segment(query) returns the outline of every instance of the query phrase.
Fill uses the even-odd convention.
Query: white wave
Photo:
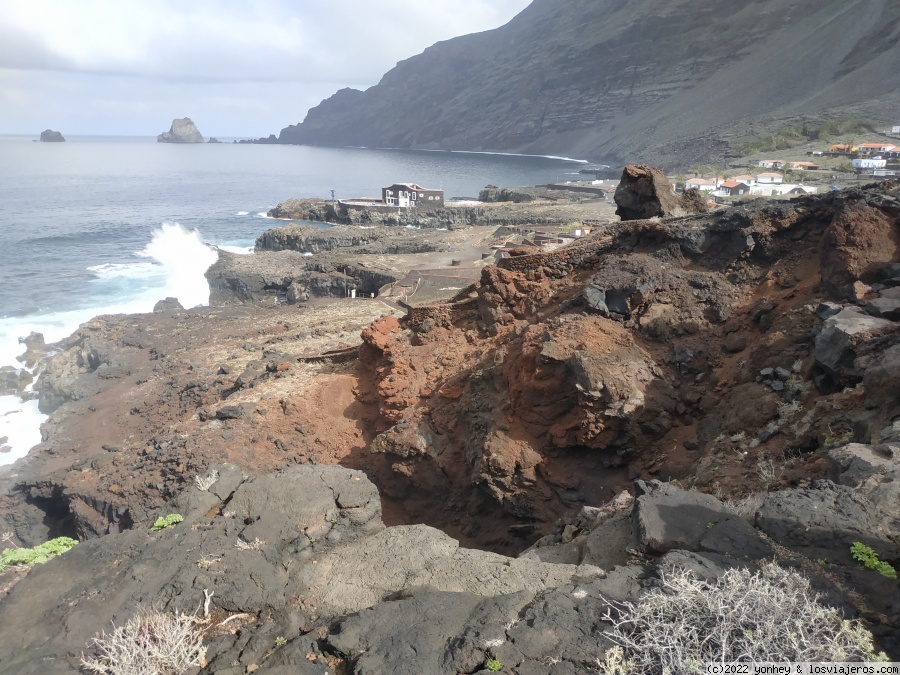
[[[249,212],[247,211],[239,211],[234,214],[236,216],[244,216],[249,215]]]
[[[209,285],[204,275],[206,271],[217,259],[218,255],[214,249],[203,243],[197,230],[188,230],[178,224],[164,223],[161,228],[154,231],[150,243],[136,255],[146,258],[151,258],[165,269],[166,279],[164,295],[156,297],[177,297],[185,308],[209,304]]]
[[[6,452],[0,452],[0,465],[9,464],[26,455],[31,448],[41,442],[40,426],[48,417],[40,413],[38,409],[38,404],[36,400],[24,401],[15,396],[1,396],[0,401],[0,439],[6,437],[6,441],[0,442],[0,449],[9,448]]]
[[[496,155],[497,156],[522,157],[530,157],[551,159],[582,164],[589,164],[590,160],[579,159],[562,156],[519,153],[496,152],[488,151],[447,150],[423,149],[423,151],[432,152],[450,152],[456,154]]]
[[[270,216],[269,216],[267,212],[260,212],[256,214],[256,218],[257,217],[268,219],[275,219],[274,217]]]
[[[209,303],[209,287],[204,273],[218,258],[216,251],[202,242],[196,229],[190,231],[177,224],[164,224],[152,232],[151,242],[135,255],[149,260],[141,263],[100,265],[90,269],[97,283],[110,283],[123,278],[133,280],[130,295],[112,294],[97,299],[96,303],[82,308],[32,316],[0,318],[0,365],[22,366],[15,357],[23,353],[25,347],[18,339],[34,332],[42,333],[47,343],[57,342],[72,334],[79,326],[97,315],[150,312],[157,301],[166,297],[176,297],[185,308]],[[40,441],[39,425],[46,417],[39,414],[34,401],[24,402],[16,396],[0,397],[0,415],[7,413],[12,422],[6,421],[10,431],[0,431],[0,437],[8,436],[7,444],[13,447],[12,453],[0,453],[0,465],[25,455],[31,447]]]
[[[241,255],[245,255],[254,253],[255,247],[253,246],[246,246],[224,245],[217,245],[217,248],[232,253]]]
[[[160,266],[150,263],[133,263],[127,264],[107,263],[100,265],[92,266],[87,268],[94,276],[100,279],[126,278],[129,279],[145,279],[149,277],[158,276],[161,272]]]

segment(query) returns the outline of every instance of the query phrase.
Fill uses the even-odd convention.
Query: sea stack
[[[48,129],[41,132],[40,137],[40,142],[65,142],[65,139],[61,133],[61,132]]]
[[[168,132],[164,132],[157,137],[157,142],[172,143],[203,143],[204,139],[197,127],[190,118],[185,117],[181,119],[174,119]]]

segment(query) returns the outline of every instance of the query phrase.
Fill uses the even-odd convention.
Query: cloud
[[[363,88],[376,84],[388,69],[438,41],[503,25],[531,0],[257,0],[251,3],[235,0],[78,0],[11,0],[0,6],[0,132],[29,133],[39,118],[54,117],[44,125],[75,133],[99,133],[120,126],[120,115],[131,115],[131,124],[115,133],[159,133],[176,116],[191,115],[205,133],[229,135],[277,133],[280,128],[303,119],[307,109],[345,85]]]
[[[376,81],[386,69],[437,41],[501,25],[527,4],[527,0],[444,0],[437,2],[390,0],[374,0],[364,3],[335,0],[258,0],[252,3],[217,0],[143,2],[139,0],[82,0],[76,4],[64,0],[31,0],[0,5],[0,26],[4,26],[5,47],[0,52],[0,67],[63,70],[185,80],[321,81],[330,80]]]

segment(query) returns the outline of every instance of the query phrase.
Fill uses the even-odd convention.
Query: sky
[[[377,83],[397,62],[419,53],[437,41],[501,26],[526,7],[530,0],[77,0],[0,0],[0,134],[35,134],[48,128],[70,135],[120,135],[153,136],[169,129],[173,117],[191,117],[204,136],[261,137],[303,120],[307,110],[343,87],[364,89]]]

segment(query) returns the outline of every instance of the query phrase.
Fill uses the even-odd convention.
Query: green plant
[[[98,655],[86,658],[82,656],[82,665],[87,671],[103,675],[133,675],[138,674],[179,675],[193,666],[206,667],[205,648],[202,643],[201,621],[195,616],[183,614],[149,613],[132,619],[122,626],[116,627],[109,633],[103,632],[101,637],[93,639],[90,646],[95,649]]]
[[[897,575],[896,570],[889,563],[882,561],[874,550],[870,547],[860,542],[854,542],[850,548],[853,558],[863,564],[866,568],[876,570],[882,575],[888,578],[896,579]]]
[[[159,517],[151,527],[151,531],[157,532],[165,529],[183,521],[184,519],[182,515],[178,514],[171,514]]]
[[[636,602],[612,603],[604,619],[612,624],[605,634],[622,650],[603,671],[608,675],[622,673],[621,665],[627,662],[630,672],[652,675],[675,673],[686,675],[704,673],[708,663],[790,661],[885,661],[887,656],[874,651],[872,635],[858,622],[844,619],[839,610],[821,605],[805,577],[774,564],[765,564],[757,574],[744,569],[730,569],[717,580],[699,580],[686,570],[672,569],[661,574],[661,588],[654,588]]]
[[[277,647],[281,647],[288,643],[286,638],[282,636],[278,636],[275,641],[275,646]]]
[[[492,672],[498,672],[503,669],[503,665],[501,661],[495,658],[489,656],[485,659],[484,666],[487,671]]]
[[[32,548],[9,548],[0,552],[0,572],[9,566],[27,566],[45,563],[50,559],[66,552],[79,543],[75,540],[67,537],[58,537]]]

